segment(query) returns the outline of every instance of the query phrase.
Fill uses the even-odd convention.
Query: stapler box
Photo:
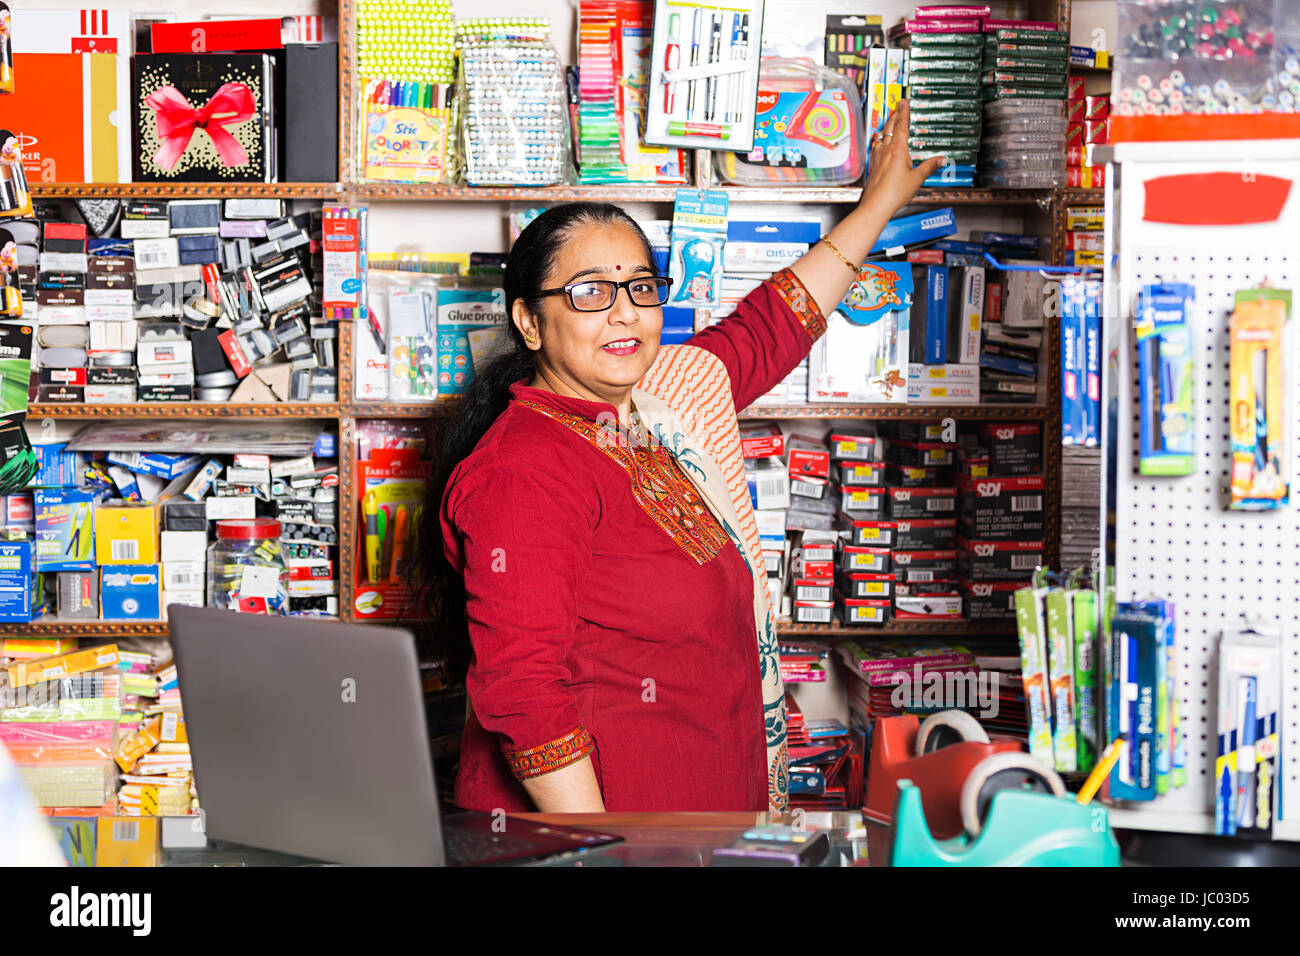
[[[130,619],[135,620],[157,620],[161,618],[160,567],[156,564],[141,565],[114,565],[102,569],[100,599],[102,620]]]
[[[112,505],[104,504],[97,509],[95,526],[96,560],[101,565],[123,565],[152,564],[158,562],[158,526],[156,509],[149,505]]]

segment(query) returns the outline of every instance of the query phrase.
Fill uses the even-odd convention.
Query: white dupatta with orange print
[[[670,450],[709,508],[732,537],[755,578],[753,601],[766,734],[769,800],[773,809],[784,810],[788,805],[788,771],[786,713],[783,685],[779,672],[777,639],[756,523],[744,473],[738,422],[728,374],[721,361],[709,351],[688,345],[662,346],[653,365],[632,393],[633,404],[650,437]]]

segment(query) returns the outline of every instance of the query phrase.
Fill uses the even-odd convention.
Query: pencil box
[[[1120,603],[1112,622],[1111,657],[1108,718],[1110,739],[1122,738],[1120,757],[1110,775],[1109,794],[1112,799],[1150,801],[1156,797],[1156,750],[1157,654],[1160,649],[1159,621],[1155,616],[1138,610],[1132,604]]]
[[[747,185],[783,185],[810,181],[827,186],[850,184],[862,176],[865,165],[865,134],[858,110],[859,90],[847,78],[829,69],[800,60],[765,58],[762,62],[758,89],[753,148],[748,153],[716,152],[717,172],[725,182]]]

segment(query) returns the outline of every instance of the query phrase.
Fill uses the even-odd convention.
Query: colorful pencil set
[[[437,183],[450,181],[449,144],[452,140],[454,89],[450,84],[366,78],[363,82],[364,119],[361,132],[364,139],[363,179],[392,182]]]

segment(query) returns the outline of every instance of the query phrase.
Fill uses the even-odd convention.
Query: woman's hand
[[[870,168],[859,206],[870,205],[885,209],[890,217],[900,208],[911,201],[926,179],[947,162],[943,157],[930,158],[913,169],[908,142],[910,106],[905,98],[892,113],[881,131],[873,137],[869,154]]]
[[[825,316],[829,314],[842,299],[889,219],[912,200],[924,181],[946,162],[942,157],[931,158],[913,169],[908,146],[909,106],[903,99],[873,141],[870,157],[871,170],[857,206],[792,267]]]

